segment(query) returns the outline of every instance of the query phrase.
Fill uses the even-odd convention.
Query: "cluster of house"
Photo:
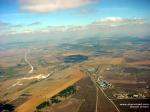
[[[113,85],[107,81],[102,79],[99,79],[98,77],[97,84],[104,89],[111,88],[113,87]]]
[[[143,94],[139,93],[119,93],[121,94],[117,93],[119,94],[114,94],[113,96],[118,99],[132,99],[141,98],[145,98],[145,96]]]

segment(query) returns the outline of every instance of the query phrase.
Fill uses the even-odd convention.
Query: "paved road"
[[[95,82],[96,87],[100,89],[100,91],[104,96],[115,108],[116,111],[117,109],[117,112],[121,112],[120,111],[116,105],[105,93],[102,88],[98,85],[97,84],[93,79],[94,84]],[[101,66],[99,64],[96,70],[96,74],[101,71]],[[97,111],[96,110],[96,112],[97,112]]]
[[[94,79],[88,71],[86,73],[91,79],[96,88],[96,93],[97,91],[96,96],[96,103],[95,112],[109,112],[107,111],[112,112],[120,112],[120,111],[113,101],[110,99],[108,97],[105,93],[102,88],[99,87],[99,85],[97,85],[96,81]]]
[[[117,112],[121,112],[120,111],[114,102],[109,98],[108,97],[103,90],[99,87],[99,88],[103,94],[107,99],[107,101],[108,99],[110,103],[114,106],[117,111]]]
[[[98,105],[99,107],[98,103],[99,104],[98,100],[99,100],[98,92],[98,88],[96,86],[96,105],[95,112],[98,112]]]

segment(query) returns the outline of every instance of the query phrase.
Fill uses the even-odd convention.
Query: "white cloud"
[[[104,18],[96,21],[97,22],[122,22],[124,20],[120,17],[106,17],[108,18]]]
[[[19,0],[21,5],[21,8],[24,10],[34,12],[46,12],[60,10],[74,8],[79,7],[81,6],[92,2],[96,0]]]
[[[95,23],[143,23],[145,20],[143,18],[139,18],[133,17],[135,18],[128,18],[114,17],[108,17],[100,19],[99,19],[94,22]]]
[[[145,24],[146,20],[142,18],[135,18],[137,17],[132,18],[128,18],[114,17],[105,17],[107,18],[102,18],[97,20],[92,23],[94,25],[101,25],[113,27],[121,26],[125,25],[136,24]]]
[[[26,25],[21,28],[19,27],[15,27],[12,31],[12,26],[8,27],[6,31],[5,29],[5,32],[0,31],[0,36],[3,37],[6,35],[11,37],[12,35],[15,36],[22,37],[27,36],[32,37],[56,37],[54,36],[61,37],[77,37],[75,38],[81,37],[92,36],[96,35],[105,36],[110,36],[117,35],[125,37],[123,36],[139,36],[141,35],[146,36],[150,36],[150,23],[148,20],[140,18],[118,18],[120,17],[115,18],[109,17],[109,19],[107,18],[99,19],[99,21],[96,20],[96,21],[90,24],[78,26],[70,26],[72,25],[64,26],[44,26],[40,28],[33,28],[32,26]],[[0,26],[6,26],[10,23],[5,23],[1,22]],[[31,24],[35,23],[37,22],[34,22]]]

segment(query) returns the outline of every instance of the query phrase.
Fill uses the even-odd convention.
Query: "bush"
[[[42,103],[36,107],[36,109],[40,109],[39,110],[44,108],[45,107],[49,105],[49,103],[50,102],[46,101]]]

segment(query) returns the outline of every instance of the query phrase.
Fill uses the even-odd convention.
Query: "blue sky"
[[[150,0],[0,0],[0,38],[11,37],[49,37],[51,34],[54,37],[60,37],[71,36],[69,35],[75,36],[75,35],[79,37],[83,36],[85,37],[91,35],[112,36],[110,35],[129,36],[137,36],[139,37],[150,36],[150,13],[149,15],[150,7]]]
[[[126,18],[133,17],[148,18],[148,20],[150,16],[149,13],[150,9],[149,4],[150,6],[150,1],[148,0],[98,0],[95,2],[92,1],[86,4],[80,5],[76,7],[70,8],[65,8],[61,10],[57,10],[44,12],[36,12],[28,10],[24,10],[20,7],[22,7],[22,4],[17,0],[0,0],[0,21],[8,22],[14,24],[29,24],[33,22],[40,22],[44,24],[48,24],[53,26],[72,25],[78,25],[87,24],[97,19],[107,17],[121,17]],[[81,11],[83,10],[84,12]]]

